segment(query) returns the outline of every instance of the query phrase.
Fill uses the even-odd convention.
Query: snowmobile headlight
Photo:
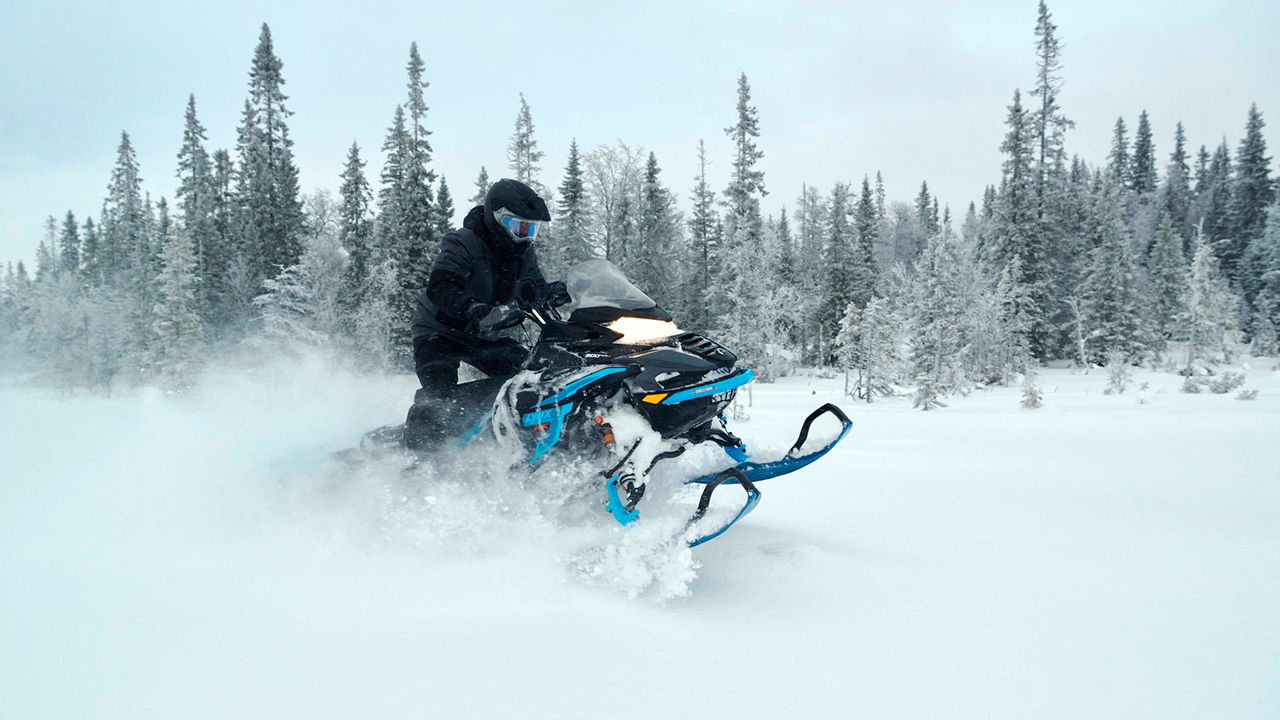
[[[621,317],[608,324],[607,328],[622,335],[616,342],[620,344],[638,344],[677,335],[681,332],[674,322],[644,318],[628,317]]]

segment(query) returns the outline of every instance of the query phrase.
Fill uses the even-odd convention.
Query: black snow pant
[[[457,382],[459,364],[464,361],[491,377],[509,377],[517,374],[528,350],[519,343],[509,338],[498,341],[477,341],[475,345],[469,346],[438,334],[414,338],[413,342],[416,373],[424,390],[433,395],[446,395]]]
[[[460,437],[492,403],[504,381],[518,372],[528,351],[519,343],[509,339],[493,342],[480,341],[472,347],[439,335],[414,338],[415,370],[422,386],[417,392],[406,419],[405,432],[406,446],[414,450],[429,450],[446,439]],[[464,361],[491,377],[482,380],[457,385],[458,365]]]

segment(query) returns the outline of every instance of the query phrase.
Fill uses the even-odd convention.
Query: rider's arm
[[[428,298],[438,309],[454,317],[462,318],[465,306],[472,300],[477,300],[467,290],[467,280],[471,273],[473,261],[455,234],[451,233],[443,239],[440,253],[434,263],[425,291]]]

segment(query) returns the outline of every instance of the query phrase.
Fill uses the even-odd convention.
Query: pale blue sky
[[[627,5],[593,2],[371,2],[365,3],[127,2],[110,5],[0,0],[0,260],[32,258],[46,215],[98,215],[121,129],[128,131],[138,152],[145,186],[155,197],[172,195],[186,97],[194,92],[211,149],[232,146],[260,23],[270,24],[287,83],[293,137],[304,189],[336,188],[346,149],[357,140],[376,184],[381,144],[396,104],[404,101],[408,45],[416,39],[425,62],[435,169],[447,177],[456,199],[468,197],[481,164],[496,178],[505,174],[505,149],[523,91],[532,109],[546,185],[559,184],[571,137],[586,149],[618,139],[656,151],[665,181],[685,203],[696,169],[697,140],[706,139],[714,185],[723,187],[730,167],[730,148],[722,130],[733,122],[737,76],[746,71],[760,112],[768,213],[792,207],[804,181],[823,188],[882,170],[893,199],[909,199],[924,179],[957,213],[1000,175],[1002,122],[1013,91],[1033,84],[1035,1],[889,3],[651,2]],[[1142,108],[1151,115],[1161,167],[1167,159],[1175,121],[1184,121],[1192,147],[1228,140],[1235,151],[1252,100],[1265,112],[1270,153],[1275,156],[1280,120],[1280,2],[1052,2],[1064,49],[1063,108],[1076,123],[1067,148],[1094,163],[1104,159],[1115,117],[1124,115],[1131,131]]]

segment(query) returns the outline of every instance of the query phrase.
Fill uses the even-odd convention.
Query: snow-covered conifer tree
[[[854,266],[853,257],[856,240],[850,220],[850,195],[848,185],[837,182],[831,191],[825,236],[824,270],[821,301],[818,318],[823,344],[827,349],[829,357],[823,358],[824,362],[833,358],[837,348],[834,343],[842,318],[853,299],[851,295],[854,290]],[[866,306],[865,299],[858,306]]]
[[[100,259],[104,281],[119,282],[124,274],[141,263],[147,246],[147,220],[138,162],[128,134],[122,131],[115,164],[100,218],[102,246]]]
[[[198,304],[200,316],[212,320],[215,314],[213,307],[217,301],[217,294],[221,291],[226,254],[215,234],[215,191],[212,161],[204,146],[205,130],[197,118],[194,94],[188,99],[182,145],[179,151],[177,175],[179,182],[175,195],[186,234],[192,244],[197,260],[197,275],[200,281],[198,289]]]
[[[295,164],[287,120],[293,114],[284,104],[288,98],[283,92],[282,62],[275,54],[269,28],[264,22],[250,71],[249,97],[245,104],[237,147],[240,157],[237,192],[239,215],[237,228],[254,277],[260,280],[272,277],[283,268],[296,263],[302,251],[303,213],[299,187],[298,169]]]
[[[957,311],[960,301],[956,239],[951,226],[945,226],[931,237],[917,265],[917,288],[913,311],[913,335],[911,347],[911,357],[915,379],[921,388],[928,388],[926,395],[950,392],[961,388],[965,381],[960,363],[960,353],[964,346],[963,330]]]
[[[1276,202],[1269,209],[1267,224],[1263,235],[1250,244],[1250,253],[1247,257],[1252,273],[1257,275],[1258,281],[1251,321],[1252,343],[1254,354],[1280,355],[1280,202]]]
[[[1053,328],[1051,320],[1053,309],[1051,294],[1053,271],[1050,262],[1051,256],[1037,218],[1034,156],[1033,152],[1034,128],[1027,112],[1023,109],[1019,94],[1016,90],[1006,120],[1008,129],[1001,147],[1006,156],[1003,168],[1003,178],[996,205],[992,233],[992,259],[995,267],[1016,266],[1020,274],[1014,278],[1017,293],[1027,298],[1025,331],[1027,344],[1034,358],[1043,359],[1051,354]]]
[[[454,203],[445,178],[442,174],[436,194],[436,201],[432,208],[432,223],[437,240],[442,240],[444,236],[455,229],[454,217],[455,211]],[[428,260],[434,263],[434,254]]]
[[[82,228],[81,239],[81,257],[80,262],[82,280],[89,285],[99,285],[102,279],[101,268],[101,242],[97,227],[92,218],[86,218]]]
[[[1183,253],[1181,236],[1176,232],[1172,218],[1162,211],[1153,247],[1147,263],[1152,303],[1150,307],[1154,342],[1157,349],[1163,349],[1175,328],[1176,318],[1182,310],[1183,295],[1186,284],[1187,264]]]
[[[589,234],[589,202],[582,159],[577,143],[572,140],[564,177],[559,189],[558,215],[553,219],[556,228],[555,245],[551,248],[546,261],[540,260],[544,266],[544,274],[552,278],[560,278],[568,268],[595,256]]]
[[[1169,217],[1173,225],[1174,230],[1182,241],[1182,250],[1184,257],[1189,256],[1193,228],[1190,216],[1192,199],[1190,184],[1190,170],[1187,160],[1185,133],[1182,123],[1178,122],[1175,129],[1174,149],[1171,153],[1165,181],[1161,189],[1161,205],[1163,213]]]
[[[79,228],[73,213],[69,210],[65,217],[59,239],[59,268],[61,272],[79,277],[81,270],[80,252],[81,244]]]
[[[1239,254],[1238,268],[1234,276],[1228,276],[1242,292],[1246,305],[1252,309],[1261,283],[1261,266],[1246,261],[1250,244],[1261,239],[1266,229],[1268,209],[1276,199],[1275,182],[1270,176],[1270,159],[1266,154],[1266,146],[1262,131],[1265,125],[1255,103],[1250,109],[1245,136],[1241,142],[1236,157],[1236,168],[1230,210],[1232,233],[1231,254]]]
[[[1111,150],[1108,156],[1107,169],[1107,176],[1117,188],[1129,188],[1132,182],[1131,159],[1128,148],[1127,129],[1123,117],[1118,117],[1113,129]]]
[[[1232,293],[1215,257],[1201,234],[1197,239],[1197,249],[1188,274],[1185,307],[1181,320],[1182,333],[1187,342],[1186,374],[1193,375],[1196,361],[1203,358],[1213,362],[1220,359],[1229,361],[1237,338],[1239,299]]]
[[[707,181],[707,161],[704,141],[700,140],[698,148],[699,171],[690,199],[693,205],[688,224],[690,246],[688,255],[692,265],[688,272],[687,313],[686,322],[691,329],[709,330],[712,319],[709,313],[716,277],[717,260],[715,242],[717,214],[714,206],[715,196]]]
[[[681,244],[680,221],[673,196],[660,180],[660,172],[655,153],[649,152],[641,187],[635,252],[631,254],[628,270],[632,280],[661,304],[674,312],[681,311],[679,293],[682,269],[675,256]]]
[[[201,324],[197,309],[198,264],[195,249],[187,230],[183,228],[169,233],[160,254],[161,270],[156,280],[157,297],[152,328],[155,336],[154,347],[154,366],[161,385],[171,390],[179,390],[189,386],[194,378],[202,352]]]
[[[472,207],[483,204],[486,195],[491,183],[486,169],[482,166],[475,182],[476,193],[469,199]]]
[[[275,347],[306,346],[317,348],[325,347],[340,329],[342,280],[346,258],[335,232],[323,232],[308,238],[304,252],[298,263],[287,268],[275,278],[265,281],[266,292],[254,300],[261,310],[263,337]]]
[[[1135,136],[1132,161],[1130,183],[1129,187],[1140,199],[1155,191],[1158,179],[1155,157],[1155,151],[1150,123],[1147,112],[1143,110],[1140,114]]]
[[[425,285],[438,248],[439,239],[432,186],[435,181],[435,173],[429,169],[432,150],[428,140],[430,133],[424,126],[427,109],[423,93],[428,84],[422,79],[424,65],[414,41],[410,48],[410,57],[406,67],[408,78],[408,98],[404,106],[405,125],[400,158],[401,174],[395,190],[398,196],[399,224],[401,235],[395,243],[401,250],[396,258],[400,265],[400,279],[406,306],[411,306],[412,301]]]
[[[737,122],[724,130],[733,143],[734,159],[730,182],[724,193],[726,205],[725,224],[725,245],[730,248],[744,242],[760,244],[763,232],[763,219],[760,209],[760,200],[766,193],[764,185],[764,172],[757,167],[764,154],[758,147],[757,140],[760,135],[758,109],[751,104],[750,84],[744,72],[738,80],[737,105]]]
[[[901,322],[892,311],[888,300],[873,296],[862,309],[852,302],[848,306],[841,322],[841,329],[837,339],[843,367],[846,373],[846,393],[870,403],[875,395],[888,395],[892,393],[892,375],[899,362],[895,340],[895,326]],[[857,373],[851,386],[848,374],[851,369]]]
[[[515,129],[508,145],[507,153],[508,165],[515,179],[528,185],[546,199],[546,192],[539,181],[540,171],[539,163],[545,154],[537,148],[537,142],[534,136],[534,127],[529,106],[522,93],[519,94],[520,108],[514,125]]]
[[[1091,330],[1088,343],[1095,360],[1101,361],[1113,353],[1119,353],[1130,359],[1137,359],[1145,355],[1150,347],[1138,282],[1136,261],[1123,212],[1123,187],[1117,185],[1109,175],[1104,181],[1100,192],[1095,200],[1094,212],[1097,236],[1093,240],[1090,271],[1084,290],[1084,309]]]
[[[1234,230],[1231,214],[1231,191],[1232,187],[1230,151],[1224,138],[1213,154],[1203,180],[1197,183],[1197,196],[1196,200],[1197,216],[1196,224],[1197,230],[1215,255],[1220,267],[1229,279],[1233,277],[1239,257],[1236,253],[1238,246],[1233,236]]]

